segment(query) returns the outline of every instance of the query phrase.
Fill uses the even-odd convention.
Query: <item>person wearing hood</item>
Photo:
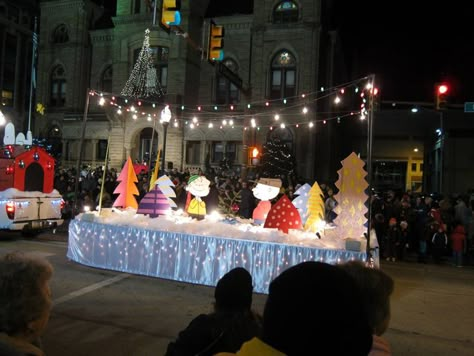
[[[462,267],[463,253],[465,248],[466,242],[466,232],[464,227],[462,223],[458,221],[455,225],[455,227],[450,236],[451,245],[452,249],[453,257],[453,262],[456,267]]]

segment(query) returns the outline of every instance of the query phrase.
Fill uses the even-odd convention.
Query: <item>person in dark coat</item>
[[[255,200],[254,196],[252,192],[248,187],[248,183],[244,181],[243,183],[242,181],[242,188],[240,192],[240,196],[241,200],[239,206],[239,215],[244,218],[249,219],[252,217],[252,214],[255,207]]]
[[[214,313],[197,315],[184,330],[180,332],[177,339],[169,344],[165,356],[209,356],[221,352],[237,352],[243,343],[261,334],[261,318],[251,310],[253,288],[252,283],[252,278],[248,271],[240,267],[231,270],[220,279],[215,289],[215,296]]]

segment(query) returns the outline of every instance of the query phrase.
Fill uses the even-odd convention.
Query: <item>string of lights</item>
[[[357,115],[362,121],[366,118],[368,111],[367,105],[369,94],[377,95],[378,91],[365,77],[333,87],[284,99],[276,99],[268,101],[258,101],[246,104],[219,106],[215,105],[201,106],[192,106],[178,105],[170,106],[171,110],[175,112],[173,126],[178,127],[184,125],[192,129],[201,126],[224,128],[225,127],[249,129],[273,128],[296,127],[307,125],[310,129],[317,123],[325,123],[336,120],[339,124],[341,119]],[[142,118],[152,121],[158,118],[159,108],[165,104],[148,99],[138,99],[91,89],[89,95],[98,97],[98,105],[103,106],[108,105],[116,107],[116,113],[120,115],[124,113],[130,114],[134,120]],[[339,108],[344,102],[343,98],[349,91],[362,101],[350,110],[346,109],[335,110],[328,112],[320,112],[316,110],[318,102],[334,96],[333,104],[335,109]],[[270,116],[273,116],[273,122],[269,122]],[[262,117],[264,122],[257,122]],[[274,105],[277,101],[281,105]],[[214,110],[205,110],[212,107]],[[247,109],[241,109],[246,105]],[[263,103],[262,107],[258,106]]]

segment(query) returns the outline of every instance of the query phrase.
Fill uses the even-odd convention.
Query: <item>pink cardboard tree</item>
[[[138,208],[138,204],[136,200],[135,195],[139,195],[137,187],[135,183],[138,182],[137,176],[136,176],[132,162],[129,156],[117,180],[121,183],[114,189],[114,194],[119,194],[119,195],[113,204],[114,207],[119,207],[126,208],[131,207],[136,209]]]

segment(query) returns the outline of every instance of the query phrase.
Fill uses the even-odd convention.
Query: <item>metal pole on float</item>
[[[36,59],[36,55],[38,43],[37,26],[37,16],[34,19],[34,28],[32,36],[32,50],[31,71],[29,101],[28,124],[28,131],[31,131],[32,105],[33,107],[33,91],[36,86],[36,73],[35,69]]]
[[[367,169],[367,177],[369,197],[368,206],[368,215],[367,241],[366,254],[367,262],[370,262],[371,251],[370,240],[372,224],[372,198],[373,194],[372,189],[372,160],[373,138],[374,105],[375,79],[375,75],[373,74],[368,77],[371,86],[369,98],[369,106],[367,128],[367,163],[366,161]]]
[[[100,193],[99,198],[98,212],[99,216],[101,214],[102,206],[103,193],[104,189],[106,174],[108,167],[108,160],[110,141],[110,133],[107,141],[107,145],[105,157],[104,170],[102,178]]]
[[[91,94],[89,88],[87,88],[86,93],[86,99],[84,112],[82,126],[82,132],[80,142],[80,150],[78,160],[77,159],[76,172],[75,186],[74,195],[74,206],[73,215],[77,211],[78,207],[78,202],[79,198],[78,196],[79,180],[81,169],[82,159],[84,152],[84,141],[86,130],[86,126]]]

